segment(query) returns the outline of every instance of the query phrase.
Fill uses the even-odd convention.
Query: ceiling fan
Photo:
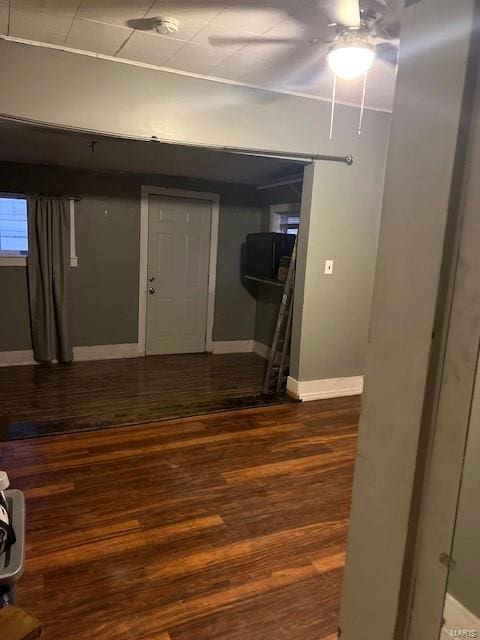
[[[397,65],[398,49],[399,24],[397,20],[387,21],[384,14],[389,8],[386,0],[319,0],[317,7],[328,18],[328,26],[331,31],[331,37],[319,36],[305,40],[296,38],[242,37],[238,38],[220,37],[210,37],[210,43],[214,46],[279,44],[294,45],[310,44],[307,50],[307,59],[298,64],[298,72],[307,77],[305,67],[318,67],[322,60],[326,60],[336,76],[347,79],[352,79],[366,74],[377,57],[393,66]],[[311,74],[313,78],[319,74]],[[388,0],[390,6],[393,0]]]

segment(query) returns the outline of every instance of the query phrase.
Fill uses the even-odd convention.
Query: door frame
[[[205,348],[206,352],[213,352],[213,331],[216,287],[216,273],[217,263],[220,195],[216,193],[191,191],[183,189],[176,189],[145,185],[141,189],[140,238],[139,279],[138,317],[138,356],[146,356],[147,290],[145,285],[148,273],[149,207],[150,195],[204,200],[212,202],[212,211],[210,233],[209,267],[208,284],[206,334]]]

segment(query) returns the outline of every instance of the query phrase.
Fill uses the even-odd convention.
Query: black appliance
[[[280,258],[287,257],[291,257],[296,237],[294,234],[290,234],[271,232],[258,233],[248,234],[246,240],[246,275],[251,277],[271,279],[277,280],[278,275],[278,271],[280,264]]]

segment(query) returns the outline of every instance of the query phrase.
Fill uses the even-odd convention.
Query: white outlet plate
[[[326,260],[325,263],[325,267],[324,274],[327,275],[332,275],[333,273],[334,261],[332,260]]]

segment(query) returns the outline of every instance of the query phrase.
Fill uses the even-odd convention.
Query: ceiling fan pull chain
[[[363,85],[362,98],[360,111],[359,124],[358,133],[358,137],[360,137],[362,132],[364,114],[365,106],[366,88],[367,78],[367,72],[365,72],[363,81]]]
[[[336,91],[336,87],[337,77],[335,73],[334,75],[333,86],[332,102],[331,109],[330,128],[329,137],[330,141],[332,140],[333,136],[334,115],[335,111]]]

